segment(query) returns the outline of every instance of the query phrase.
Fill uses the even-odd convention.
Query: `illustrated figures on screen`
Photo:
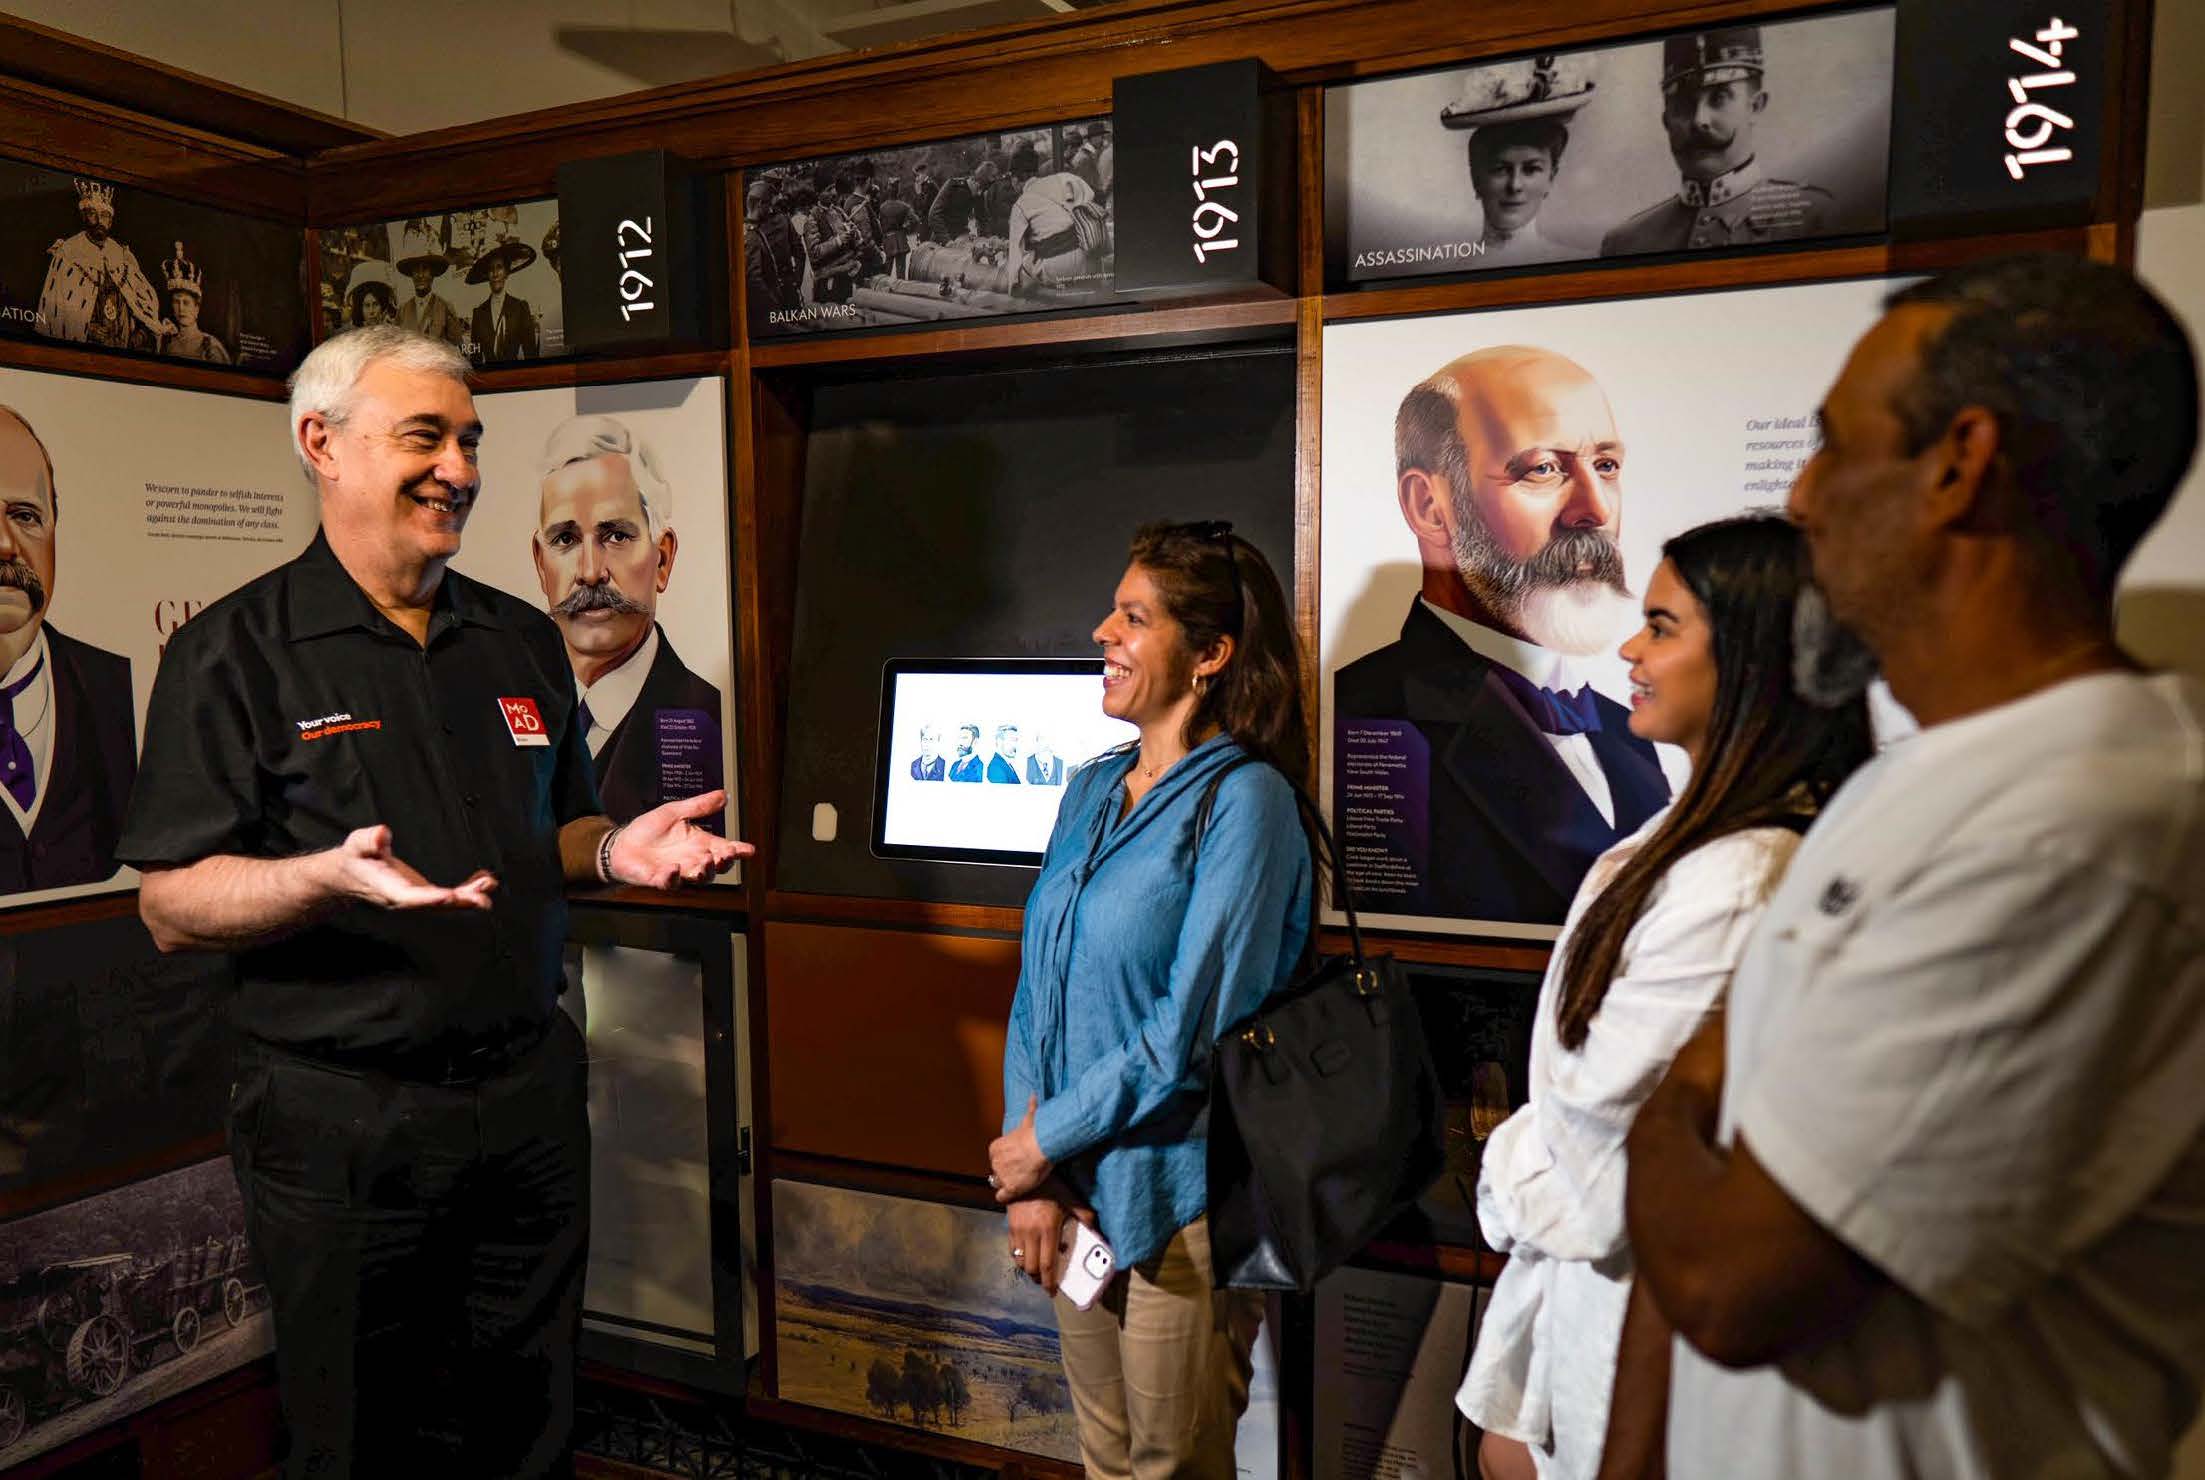
[[[940,732],[937,726],[925,725],[919,730],[919,754],[910,764],[911,779],[923,781],[943,781],[946,775],[946,760],[940,753]]]
[[[988,782],[1000,784],[1022,784],[1018,765],[1020,746],[1020,736],[1016,725],[1003,724],[996,727],[994,735],[994,753],[989,759],[986,774]]]
[[[1065,769],[1063,759],[1054,753],[1053,744],[1045,733],[1036,733],[1033,738],[1033,748],[1026,761],[1025,780],[1029,785],[1060,786],[1064,783]]]
[[[981,782],[985,775],[985,764],[976,751],[980,733],[979,726],[967,723],[959,726],[956,752],[949,765],[949,780],[953,782]]]

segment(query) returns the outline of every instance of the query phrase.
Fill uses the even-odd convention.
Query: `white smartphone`
[[[1081,1311],[1090,1309],[1105,1289],[1115,1271],[1115,1255],[1109,1244],[1092,1228],[1078,1219],[1067,1216],[1060,1235],[1060,1262],[1059,1291]]]

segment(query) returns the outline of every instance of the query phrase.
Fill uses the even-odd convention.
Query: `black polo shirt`
[[[454,1078],[536,1034],[556,1009],[567,916],[557,834],[563,823],[600,811],[563,643],[551,621],[532,606],[448,569],[436,596],[425,647],[379,612],[318,534],[304,554],[215,603],[177,631],[163,655],[147,717],[145,745],[118,855],[125,863],[185,865],[218,853],[275,859],[334,847],[361,826],[388,824],[396,856],[439,885],[455,885],[482,867],[499,878],[491,911],[396,911],[350,905],[293,937],[240,954],[235,1019],[246,1033],[301,1054],[413,1078]],[[509,711],[532,706],[542,729],[509,725]]]

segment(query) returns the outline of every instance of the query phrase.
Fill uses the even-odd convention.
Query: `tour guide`
[[[558,1005],[568,882],[669,886],[708,879],[751,850],[691,825],[724,809],[720,791],[667,804],[617,829],[599,809],[558,629],[532,606],[447,569],[478,493],[476,420],[462,356],[449,345],[394,326],[344,333],[318,346],[292,378],[291,435],[320,495],[321,532],[303,554],[208,608],[170,641],[151,699],[141,770],[118,855],[144,870],[140,912],[162,949],[237,952],[240,1043],[229,1136],[255,1254],[271,1294],[292,1477],[438,1473],[487,1477],[566,1474],[590,1200],[583,1040]]]

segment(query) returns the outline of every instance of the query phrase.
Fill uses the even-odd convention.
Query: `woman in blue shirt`
[[[1137,533],[1110,613],[1093,635],[1104,651],[1104,712],[1138,726],[1140,741],[1087,763],[1072,776],[1025,913],[1021,976],[1011,1014],[1005,1057],[1006,1132],[989,1148],[993,1179],[1008,1210],[1012,1261],[1054,1294],[1060,1230],[1069,1215],[1094,1223],[1116,1252],[1119,1274],[1088,1312],[1056,1299],[1062,1354],[1088,1474],[1233,1476],[1235,1427],[1244,1408],[1260,1295],[1213,1291],[1205,1218],[1206,1061],[1216,1035],[1289,981],[1309,931],[1312,867],[1292,788],[1308,782],[1310,748],[1291,613],[1266,559],[1225,524],[1148,525]],[[1199,849],[1192,832],[1209,783],[1246,756],[1266,764],[1239,764],[1221,779]]]

